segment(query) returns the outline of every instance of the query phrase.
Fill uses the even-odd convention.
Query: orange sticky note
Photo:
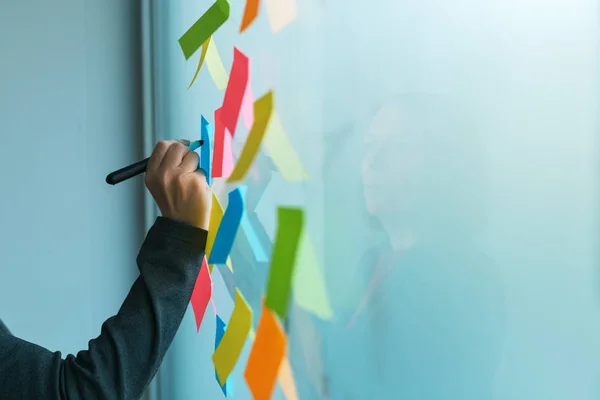
[[[254,400],[269,400],[273,392],[281,363],[285,355],[287,346],[287,339],[284,331],[275,314],[263,305],[255,339],[248,360],[244,374],[245,379]]]
[[[242,23],[240,29],[241,34],[256,18],[258,14],[259,6],[259,0],[246,0],[246,3],[242,20]]]

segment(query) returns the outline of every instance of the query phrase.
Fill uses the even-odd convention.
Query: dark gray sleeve
[[[156,372],[177,331],[187,307],[204,256],[207,231],[165,218],[159,217],[148,233],[137,258],[140,274],[117,314],[104,322],[99,336],[89,342],[89,349],[62,359],[60,352],[51,352],[41,347],[0,331],[0,399],[87,399],[139,399]]]

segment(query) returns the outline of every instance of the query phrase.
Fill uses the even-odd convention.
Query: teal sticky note
[[[208,121],[201,115],[201,138],[203,141],[203,145],[200,154],[200,163],[199,167],[205,171],[208,185],[210,186],[211,182],[211,149],[212,139],[210,133],[211,127]]]
[[[221,220],[209,258],[209,264],[225,264],[233,245],[241,222],[244,211],[244,201],[239,187],[229,193],[228,197],[229,199],[227,207]]]

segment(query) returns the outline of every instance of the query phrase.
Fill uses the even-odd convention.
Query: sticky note
[[[286,400],[298,400],[298,396],[296,387],[291,366],[288,358],[285,356],[281,363],[278,373],[278,380]]]
[[[254,160],[262,142],[264,136],[272,113],[273,105],[273,95],[271,90],[262,97],[255,101],[253,111],[253,124],[240,155],[235,166],[228,179],[228,183],[238,182],[244,179]]]
[[[209,222],[209,226],[207,238],[206,249],[206,257],[210,259],[210,257],[215,240],[218,229],[224,214],[224,212],[214,192],[212,194],[212,199],[211,212]],[[209,263],[209,270],[212,274],[213,265]]]
[[[325,284],[324,274],[319,263],[313,243],[307,231],[304,231],[301,237],[296,263],[293,281],[294,295],[295,301],[298,306],[324,320],[331,320],[333,316],[333,312]]]
[[[265,0],[266,2],[267,14],[272,32],[275,33],[279,32],[297,18],[298,14],[298,9],[296,0]]]
[[[226,325],[222,319],[216,314],[216,328],[215,345],[215,349],[217,349],[225,333]],[[219,380],[218,375],[215,369],[215,377],[224,395],[227,396],[228,388],[230,382],[226,381],[222,386]]]
[[[248,80],[244,95],[242,102],[242,112],[244,124],[247,129],[250,129],[253,123],[253,114],[254,98],[250,78]]]
[[[232,147],[232,137],[228,129],[226,127],[225,129],[223,149],[222,173],[221,177],[228,177],[232,172],[234,168],[234,163]]]
[[[302,163],[295,151],[290,141],[285,132],[277,112],[273,112],[266,134],[263,140],[263,142],[273,162],[286,181],[302,181],[308,179],[308,175],[304,168]]]
[[[250,219],[248,214],[245,209],[242,218],[241,223],[241,227],[244,234],[254,256],[256,262],[264,263],[268,262],[268,255],[266,250],[254,227],[253,223]],[[244,205],[246,205],[247,191],[247,186],[239,186],[238,188],[242,195],[244,201]]]
[[[210,75],[218,90],[223,90],[227,87],[228,77],[227,72],[220,57],[214,38],[210,40],[208,47],[205,61]]]
[[[200,47],[203,43],[207,41],[214,32],[229,18],[230,8],[229,4],[227,0],[218,0],[197,20],[179,40],[180,46],[187,61]]]
[[[214,116],[215,122],[212,158],[212,170],[211,174],[213,178],[220,177],[228,177],[232,172],[234,163],[233,158],[233,154],[231,144],[231,136],[228,130],[224,125],[221,118],[223,110],[222,107],[214,111]]]
[[[203,145],[200,152],[200,163],[199,167],[206,173],[206,177],[208,185],[212,184],[211,183],[211,142],[212,144],[211,136],[209,132],[210,126],[209,122],[201,115],[201,140],[203,140]]]
[[[249,76],[249,60],[247,56],[234,46],[234,54],[232,67],[224,96],[221,114],[221,120],[230,133],[232,137],[235,137],[235,133],[243,99]]]
[[[199,330],[205,312],[212,295],[212,280],[207,265],[206,258],[203,258],[202,264],[190,299],[195,318],[197,330]]]
[[[228,204],[220,223],[208,261],[211,264],[225,264],[234,243],[244,210],[244,205],[240,189],[236,188],[229,193],[228,198]]]
[[[225,128],[221,120],[221,113],[223,109],[219,108],[214,111],[214,138],[213,147],[212,170],[212,177],[222,177],[223,165],[224,146],[225,136]]]
[[[241,223],[241,227],[255,257],[255,261],[261,263],[265,263],[269,261],[268,256],[266,251],[261,241],[258,236],[254,227],[251,221],[246,213],[244,213]]]
[[[198,65],[192,80],[188,87],[188,91],[189,90],[195,81],[203,64],[210,41],[210,36],[202,45],[202,49],[201,54]]]
[[[272,252],[272,248],[273,244],[264,226],[259,219],[256,212],[247,212],[247,206],[244,214],[246,215],[250,225],[252,226],[258,240],[264,248],[268,259]]]
[[[269,400],[273,392],[280,365],[285,355],[287,343],[287,338],[275,314],[263,305],[262,313],[259,321],[255,339],[251,350],[245,370],[244,376],[251,394],[254,400]]]
[[[242,21],[240,29],[240,33],[242,33],[256,18],[258,14],[259,8],[259,0],[246,0]]]
[[[282,320],[286,319],[292,283],[293,274],[296,261],[299,242],[303,228],[303,211],[297,208],[279,207],[277,217],[277,230],[273,250],[266,292],[265,305],[276,313]]]
[[[216,369],[218,378],[221,383],[226,382],[237,362],[242,351],[252,325],[252,310],[238,288],[236,290],[236,296],[234,309],[230,318],[227,330],[223,338],[213,354],[212,359]]]
[[[217,316],[217,312],[216,307],[214,300],[215,299],[211,297],[211,305],[215,316]]]

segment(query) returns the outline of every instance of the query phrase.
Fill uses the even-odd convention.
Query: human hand
[[[211,197],[210,188],[207,183],[204,171],[198,169],[199,156],[180,141],[158,141],[149,160],[145,177],[145,184],[155,200],[163,216],[207,230],[210,216]]]

